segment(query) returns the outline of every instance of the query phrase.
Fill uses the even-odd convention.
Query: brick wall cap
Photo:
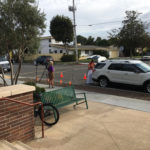
[[[0,98],[5,97],[13,96],[16,95],[25,93],[35,91],[35,87],[33,86],[26,85],[22,84],[19,84],[15,85],[3,87],[0,88]]]

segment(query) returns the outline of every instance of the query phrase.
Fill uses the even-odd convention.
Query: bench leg
[[[85,100],[79,103],[78,102],[76,99],[76,104],[74,105],[73,106],[75,110],[76,105],[83,104],[81,103],[86,103],[86,107],[88,110],[88,103],[86,98],[86,94],[84,92],[84,98],[83,99]]]
[[[85,92],[84,94],[86,106],[87,110],[88,108],[88,104]]]
[[[74,109],[75,109],[77,105],[84,103],[86,103],[86,107],[88,110],[88,104],[86,99],[84,99],[86,100],[79,103],[75,103],[77,104],[73,105]]]
[[[88,108],[88,103],[86,99],[85,100],[87,110]]]
[[[72,108],[76,109],[76,105],[78,104],[76,104],[72,106],[74,107]]]
[[[55,120],[55,122],[57,118],[56,113],[53,109],[53,111]]]
[[[78,101],[76,101],[76,105],[78,105]]]

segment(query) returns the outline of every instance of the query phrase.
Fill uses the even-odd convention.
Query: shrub
[[[80,58],[81,54],[81,50],[78,50],[78,58]]]
[[[24,84],[34,86],[36,86],[36,83],[31,81],[27,81],[29,82],[25,82]]]
[[[76,60],[76,59],[75,55],[67,55],[65,54],[61,57],[61,61],[64,62],[71,62]]]
[[[44,91],[45,93],[45,88],[42,88],[38,86],[36,86],[35,82],[31,82],[33,81],[29,82],[25,82],[24,84],[28,85],[35,86],[35,92],[34,90],[33,95],[35,99],[39,98],[39,94],[43,93]]]

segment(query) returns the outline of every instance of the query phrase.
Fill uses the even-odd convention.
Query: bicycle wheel
[[[50,126],[54,125],[58,122],[59,118],[59,113],[56,107],[49,103],[45,104],[43,104],[44,117],[44,121],[43,121],[46,125]],[[38,112],[39,112],[40,119],[42,120],[41,111],[41,105]]]

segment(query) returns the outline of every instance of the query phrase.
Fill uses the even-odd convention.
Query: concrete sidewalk
[[[80,105],[73,109],[72,105],[59,109],[60,113],[60,119],[58,123],[53,127],[49,127],[45,126],[45,138],[41,140],[41,123],[36,125],[36,130],[35,132],[36,136],[35,140],[26,143],[37,150],[150,150],[150,106],[150,102],[142,100],[116,96],[98,93],[76,90],[76,92],[86,92],[89,108],[87,111],[85,104]],[[57,89],[62,87],[56,87],[53,89],[49,89],[48,85],[38,84],[38,86],[46,88],[46,91],[53,90]]]
[[[36,131],[36,139],[26,144],[38,150],[150,150],[150,113],[144,112],[123,108],[97,102],[88,101],[89,109],[85,109],[85,104],[80,105],[75,109],[70,105],[64,108],[60,109],[60,120],[55,126],[51,127],[45,127],[45,138],[41,140],[41,128]]]
[[[87,100],[90,101],[100,102],[102,103],[109,104],[113,105],[127,108],[132,109],[138,110],[146,112],[150,112],[150,101],[143,100],[130,98],[118,96],[112,95],[103,94],[94,92],[90,92],[86,91],[76,90],[76,93],[85,92],[87,97]],[[48,87],[48,85],[41,84],[37,84],[38,86],[43,87],[47,90],[45,91],[55,90],[61,88],[63,87],[56,87],[53,89]]]
[[[149,102],[141,100],[131,99],[120,97],[110,95],[87,92],[87,97],[89,106],[89,110],[85,109],[85,104],[80,105],[75,109],[70,105],[61,109],[59,109],[60,113],[60,120],[55,126],[51,127],[45,127],[45,139],[38,138],[42,135],[41,134],[40,129],[36,130],[36,139],[27,144],[31,146],[38,150],[47,150],[45,149],[52,150],[150,150],[150,113],[144,111],[148,111],[149,106]],[[41,86],[46,87],[46,90],[55,90],[47,88],[49,86],[42,85],[38,85]],[[118,104],[123,107],[113,106]],[[111,103],[114,105],[106,104],[103,103]],[[81,91],[75,90],[79,93]],[[144,107],[147,105],[146,109]],[[137,110],[132,110],[136,108]],[[59,87],[54,88],[58,89]],[[142,111],[138,111],[138,109]],[[126,108],[129,107],[130,109]]]

